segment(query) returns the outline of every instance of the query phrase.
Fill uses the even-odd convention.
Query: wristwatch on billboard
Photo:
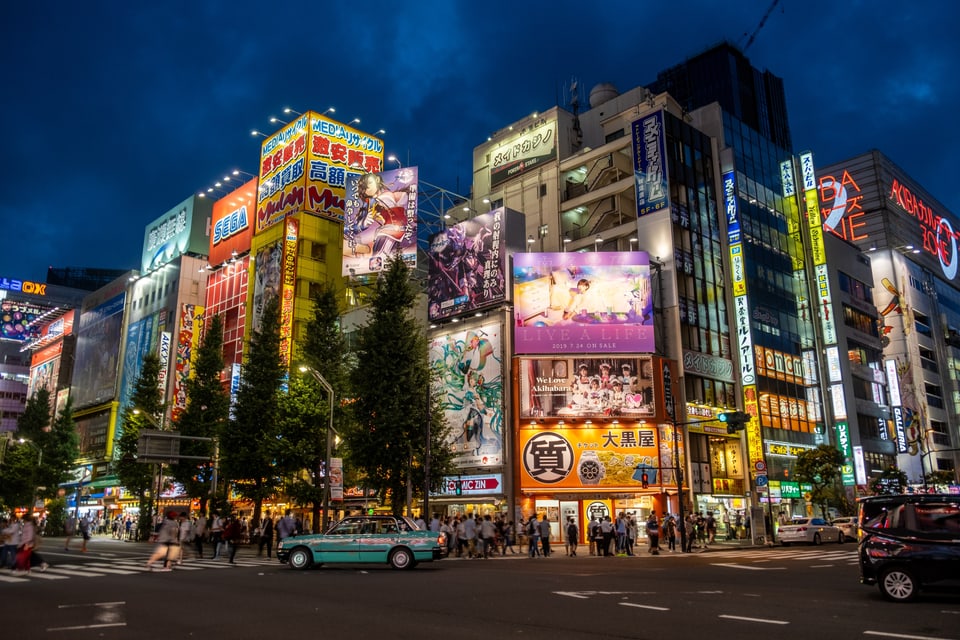
[[[581,454],[577,469],[579,479],[582,485],[598,485],[600,481],[605,475],[605,468],[595,451],[586,451]]]

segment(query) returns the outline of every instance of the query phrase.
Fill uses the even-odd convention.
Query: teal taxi
[[[412,569],[417,563],[442,559],[446,546],[445,534],[421,529],[410,519],[402,516],[349,516],[332,525],[325,533],[301,535],[287,538],[279,544],[277,556],[281,563],[288,563],[291,568],[301,570],[325,564],[345,563],[387,564],[397,569]]]

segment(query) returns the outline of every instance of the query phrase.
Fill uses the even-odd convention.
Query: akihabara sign
[[[510,179],[527,172],[554,158],[556,153],[556,120],[541,120],[522,131],[518,137],[496,147],[491,153],[490,183],[493,188]]]
[[[655,349],[649,259],[647,252],[568,252],[564,253],[521,253],[514,256],[514,346],[516,354],[631,353],[652,353]]]
[[[824,212],[824,229],[837,235],[845,240],[863,245],[869,241],[870,236],[867,227],[871,217],[882,213],[871,208],[878,189],[882,202],[907,215],[915,223],[902,229],[914,238],[903,238],[904,243],[922,251],[934,265],[938,264],[944,277],[950,282],[956,278],[960,264],[958,253],[958,239],[960,235],[960,226],[937,210],[940,205],[932,204],[918,193],[918,188],[908,185],[902,177],[881,173],[878,180],[875,168],[871,165],[869,171],[851,172],[845,169],[831,175],[822,175],[819,180],[819,190]]]
[[[377,138],[314,112],[308,111],[272,136],[265,139],[261,147],[258,199],[255,233],[259,233],[291,214],[303,211],[338,221],[344,218],[346,188],[348,176],[381,171],[383,161],[383,142]]]

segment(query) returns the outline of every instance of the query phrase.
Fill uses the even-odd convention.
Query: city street
[[[874,637],[960,639],[960,592],[925,593],[917,603],[900,605],[884,602],[875,588],[858,584],[855,545],[781,548],[716,548],[693,554],[597,558],[581,547],[578,557],[528,558],[520,555],[484,560],[449,559],[400,572],[384,566],[338,565],[298,573],[242,547],[235,567],[220,561],[190,559],[170,573],[150,572],[143,567],[151,545],[94,539],[88,553],[64,552],[56,539],[45,541],[43,552],[51,567],[45,572],[22,577],[0,572],[0,615],[15,622],[21,638],[165,638],[208,637],[257,638],[293,634],[388,634],[393,638],[495,638],[524,636],[542,638],[739,638],[753,636],[790,639]]]

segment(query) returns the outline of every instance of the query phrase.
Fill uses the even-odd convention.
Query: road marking
[[[57,575],[53,574],[48,571],[39,573],[34,571],[27,575],[33,579],[51,580],[68,579],[68,577],[64,575]],[[101,573],[96,575],[102,575]]]
[[[99,573],[115,574],[122,575],[131,575],[137,573],[136,571],[112,568],[105,566],[96,566],[92,569]],[[90,565],[72,565],[68,564],[64,565],[57,565],[58,568],[81,570],[88,566],[93,566],[92,562]]]
[[[9,576],[0,575],[0,582],[7,582],[9,583],[26,582],[30,580],[28,578],[24,578]]]
[[[648,605],[644,605],[632,603],[621,602],[620,605],[623,606],[653,610],[660,611],[669,611],[670,609],[665,607],[661,607]]]
[[[127,622],[119,622],[117,623],[106,623],[86,625],[80,625],[63,627],[47,628],[47,632],[89,629],[113,627],[126,626]]]
[[[787,567],[762,567],[743,565],[732,563],[710,563],[714,566],[726,567],[731,568],[750,570],[756,571],[775,570],[785,570]]]
[[[863,635],[870,635],[887,637],[900,638],[911,640],[948,640],[950,639],[932,636],[925,636],[901,634],[886,632],[873,631],[867,630]]]
[[[52,566],[47,569],[46,573],[62,574],[66,576],[87,577],[103,577],[103,573],[76,571],[68,569],[62,568],[59,566]]]
[[[835,566],[836,565],[830,564],[824,564],[822,565],[810,565],[810,568],[827,568]]]
[[[761,623],[783,625],[790,624],[786,621],[754,618],[751,617],[737,616],[721,614],[717,617],[727,619]]]
[[[109,607],[126,604],[126,601],[114,601],[112,602],[103,602],[83,604],[66,604],[58,605],[58,609],[62,609],[75,608],[96,606],[97,607]]]

